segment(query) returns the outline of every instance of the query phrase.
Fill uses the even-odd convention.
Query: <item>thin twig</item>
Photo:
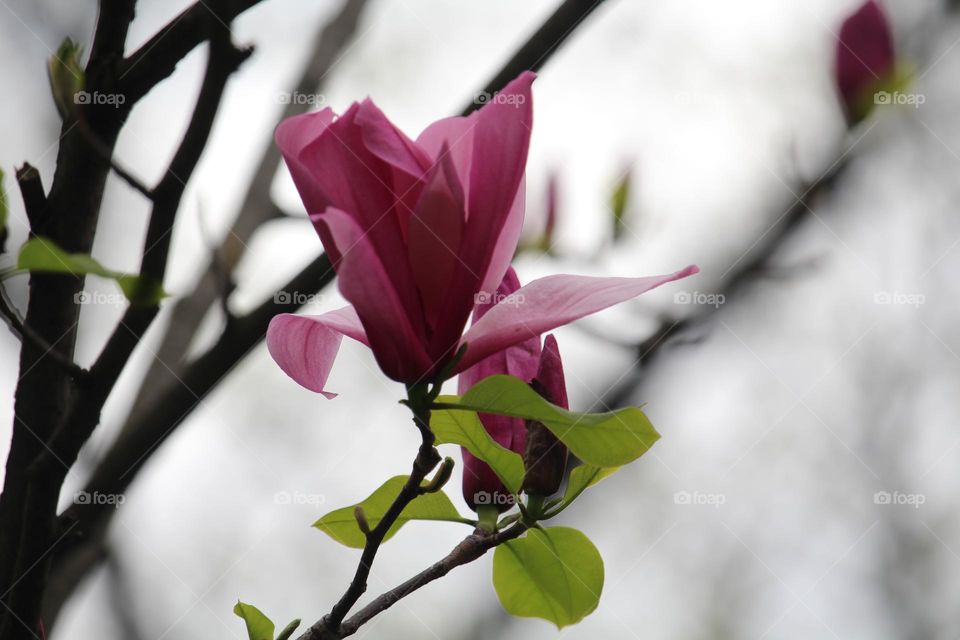
[[[400,492],[376,526],[366,536],[366,542],[354,576],[347,590],[325,618],[323,624],[328,629],[336,631],[350,610],[366,590],[368,577],[377,553],[388,531],[395,523],[405,508],[420,495],[421,484],[427,476],[441,461],[441,456],[434,446],[435,437],[429,426],[430,418],[430,410],[412,402],[411,407],[414,412],[414,421],[421,434],[422,441],[412,467],[411,473]]]
[[[366,623],[415,591],[446,575],[455,568],[479,559],[489,550],[503,543],[516,538],[523,534],[527,528],[523,523],[519,522],[506,529],[492,534],[476,532],[462,540],[449,554],[426,569],[397,586],[381,594],[341,624],[338,630],[331,630],[326,623],[326,619],[322,619],[305,631],[297,640],[338,640],[354,634]]]
[[[57,363],[75,377],[79,378],[87,374],[87,370],[81,367],[51,344],[29,326],[20,315],[12,301],[9,297],[4,287],[0,285],[0,318],[5,322],[12,333],[22,340],[29,340],[49,358]]]
[[[109,164],[112,170],[132,188],[140,193],[151,202],[154,198],[152,190],[117,162],[113,156],[113,150],[106,145],[90,128],[86,121],[81,115],[77,120],[77,129],[87,140],[90,146],[103,161]]]

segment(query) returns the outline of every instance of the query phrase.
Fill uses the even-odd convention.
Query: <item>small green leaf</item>
[[[277,637],[276,640],[288,640],[294,633],[301,623],[301,619],[295,619],[286,626]]]
[[[245,622],[248,634],[249,640],[274,640],[275,624],[258,609],[252,605],[243,603],[238,601],[233,610],[236,615],[242,618]]]
[[[495,590],[504,609],[513,615],[523,617],[538,617],[554,623],[559,628],[576,623],[597,608],[604,581],[604,568],[602,558],[594,545],[583,533],[575,529],[563,527],[552,527],[544,529],[530,529],[524,537],[506,542],[496,548],[493,563],[493,579]]]
[[[599,467],[588,464],[580,464],[571,471],[563,497],[550,503],[544,519],[552,518],[559,514],[577,499],[582,492],[618,471],[621,467]]]
[[[477,413],[468,411],[451,411],[438,409],[431,412],[430,426],[436,437],[436,444],[456,444],[464,447],[477,458],[486,462],[509,490],[515,494],[519,493],[524,474],[523,458],[518,454],[503,447],[493,440],[483,427]]]
[[[90,274],[114,280],[118,283],[125,296],[135,305],[149,305],[158,303],[166,295],[159,283],[147,278],[122,273],[107,269],[89,255],[66,252],[50,239],[37,236],[25,243],[21,248],[17,263],[18,268],[33,272],[46,273],[69,274],[79,276]]]
[[[367,539],[356,522],[355,510],[357,506],[361,506],[367,522],[371,530],[376,527],[405,484],[408,476],[400,475],[390,479],[359,504],[338,509],[323,516],[313,526],[322,531],[338,542],[352,548],[363,548]],[[384,541],[388,540],[407,522],[412,520],[450,521],[474,524],[461,516],[445,493],[439,492],[422,494],[410,502],[387,532]]]
[[[618,471],[620,467],[599,467],[588,464],[581,464],[573,469],[570,474],[563,500],[566,503],[572,502],[576,497],[586,489],[598,483],[607,477]]]
[[[616,467],[632,462],[648,450],[660,436],[640,408],[632,407],[604,413],[579,413],[569,411],[548,402],[521,379],[506,375],[496,375],[482,380],[461,397],[441,396],[438,400],[441,409],[462,409],[524,418],[541,422],[577,456],[586,463],[599,467]]]
[[[56,107],[62,119],[67,119],[78,100],[77,94],[85,88],[84,71],[79,60],[82,54],[82,48],[70,38],[66,38],[59,47],[57,51],[48,61],[48,78]]]

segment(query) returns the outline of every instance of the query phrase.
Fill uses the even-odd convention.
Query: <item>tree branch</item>
[[[465,538],[449,554],[426,569],[399,585],[380,595],[340,625],[339,629],[335,631],[330,629],[325,618],[317,622],[298,638],[298,640],[338,640],[352,635],[358,631],[360,627],[413,592],[446,575],[455,568],[479,559],[490,549],[522,535],[528,529],[521,521],[508,528],[493,534],[488,534],[478,531]]]
[[[60,487],[56,477],[38,479],[29,472],[50,434],[62,420],[75,396],[75,378],[29,339],[21,344],[20,375],[15,394],[13,433],[0,505],[0,586],[4,608],[0,617],[0,640],[23,638],[23,624],[33,634],[40,623],[40,602],[49,568],[51,546],[57,542],[53,527]],[[62,122],[55,175],[44,205],[39,207],[39,197],[25,193],[33,233],[43,233],[69,252],[90,253],[109,166],[91,155],[88,142],[74,131],[75,115]],[[48,343],[56,345],[72,359],[79,312],[74,296],[83,288],[83,277],[31,273],[29,302],[24,323]],[[85,76],[86,92],[115,93],[117,64],[122,55],[127,32],[134,13],[134,0],[114,0],[109,7],[101,6]],[[77,105],[76,113],[82,113],[98,137],[112,149],[131,105]],[[43,192],[37,179],[35,193]],[[27,518],[32,514],[38,514],[36,521]]]
[[[492,94],[500,90],[523,71],[538,71],[566,41],[588,16],[590,16],[605,0],[565,0],[558,8],[515,53],[486,85],[480,93]],[[481,106],[481,101],[474,100],[464,108],[462,114],[467,115]]]
[[[182,360],[198,327],[216,300],[226,298],[224,283],[229,283],[233,270],[243,257],[248,241],[263,224],[282,215],[271,199],[271,189],[280,161],[280,154],[271,137],[264,149],[235,221],[219,247],[214,250],[209,263],[192,290],[173,303],[162,339],[156,349],[156,356],[143,377],[124,429],[130,428],[142,419],[142,412],[153,405],[153,401],[171,386],[177,385],[186,363]],[[368,0],[347,0],[338,14],[318,32],[306,66],[293,91],[293,95],[310,95],[322,87],[324,79],[336,63],[343,50],[353,38]],[[286,104],[281,119],[295,115],[304,108],[291,98]]]
[[[15,306],[8,296],[5,288],[0,285],[0,317],[7,325],[13,334],[22,340],[30,340],[36,348],[41,350],[50,358],[56,362],[75,378],[79,378],[87,374],[87,371],[78,365],[74,361],[57,350],[56,346],[49,343],[42,336],[27,325],[21,317]]]
[[[121,86],[128,102],[136,102],[163,80],[172,74],[179,62],[196,47],[207,39],[209,32],[209,22],[215,21],[225,28],[239,15],[260,2],[260,0],[201,0],[187,8],[122,62],[120,77]]]

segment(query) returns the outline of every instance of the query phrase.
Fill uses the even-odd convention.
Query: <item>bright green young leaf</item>
[[[77,94],[83,91],[85,82],[83,69],[80,60],[82,53],[82,48],[67,37],[61,44],[55,54],[51,56],[48,62],[48,78],[56,107],[62,118],[67,119],[73,110],[75,104],[85,99]]]
[[[18,259],[17,267],[31,272],[69,274],[78,276],[89,274],[115,280],[132,304],[141,305],[157,304],[166,295],[160,284],[139,276],[125,274],[107,269],[88,254],[68,253],[51,240],[37,236],[22,245]]]
[[[548,402],[520,379],[505,374],[489,377],[475,385],[462,397],[442,396],[437,399],[442,408],[470,410],[502,415],[514,416],[540,421],[578,457],[585,462],[600,467],[617,467],[633,461],[647,451],[660,436],[640,408],[632,407],[604,413],[580,413],[568,411]]]
[[[571,471],[563,499],[564,503],[570,503],[586,489],[598,483],[602,480],[619,470],[619,467],[598,467],[587,464],[581,464]]]
[[[243,603],[238,601],[233,610],[236,615],[242,618],[245,622],[247,629],[249,640],[274,640],[275,624],[258,609],[252,605]]]
[[[588,464],[580,464],[571,471],[563,497],[552,502],[548,506],[546,518],[552,518],[560,513],[576,500],[583,491],[596,484],[620,469],[620,467],[599,467]]]
[[[400,474],[390,479],[359,504],[335,510],[323,516],[313,526],[322,531],[338,542],[352,548],[363,548],[366,540],[356,521],[355,512],[356,505],[362,507],[368,526],[372,529],[376,527],[389,507],[399,494],[408,477]],[[416,520],[449,521],[474,524],[461,516],[445,493],[438,491],[421,495],[411,501],[388,531],[384,539],[388,541],[407,521]]]
[[[288,640],[294,633],[301,623],[301,619],[295,619],[286,626],[277,637],[276,640]]]
[[[524,474],[523,460],[520,455],[503,447],[493,440],[483,427],[477,413],[468,411],[451,411],[438,409],[431,412],[430,426],[437,439],[436,444],[456,444],[464,447],[477,458],[486,462],[510,491],[515,494],[519,493]]]
[[[604,568],[601,556],[590,540],[580,530],[564,527],[553,527],[544,529],[530,529],[524,537],[506,542],[496,548],[493,563],[493,583],[499,599],[504,609],[513,615],[523,617],[538,617],[554,623],[559,628],[578,622],[597,608],[604,581]]]

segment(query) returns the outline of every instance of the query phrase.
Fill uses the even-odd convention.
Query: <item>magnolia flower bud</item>
[[[546,426],[536,421],[526,421],[527,434],[524,455],[525,474],[522,490],[529,495],[549,496],[556,492],[562,483],[568,455],[567,449]],[[564,408],[568,408],[568,402],[562,363],[555,338],[552,334],[545,338],[538,373],[530,385],[534,390],[548,401]]]

